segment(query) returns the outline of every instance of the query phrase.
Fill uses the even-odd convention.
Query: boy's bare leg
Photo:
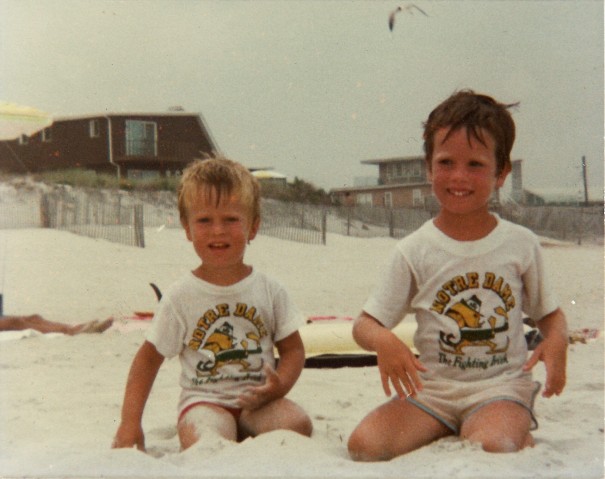
[[[190,410],[182,417],[177,426],[178,433],[182,450],[185,450],[202,438],[219,436],[232,441],[237,441],[237,425],[235,419],[230,412],[220,407],[209,404],[202,404],[194,407]]]
[[[531,416],[528,410],[519,404],[512,401],[496,401],[482,407],[466,419],[461,429],[461,438],[480,443],[485,451],[492,452],[515,452],[527,447],[533,447],[534,443],[530,430],[531,424]]]
[[[443,437],[453,434],[453,431],[429,414],[406,400],[396,398],[377,408],[366,416],[353,432],[348,442],[348,450],[353,460],[360,461],[384,461],[412,451]]]
[[[311,420],[303,409],[297,404],[286,398],[280,398],[256,410],[243,410],[239,420],[239,424],[241,435],[240,439],[250,436],[255,436],[267,432],[280,429],[290,430],[306,436],[310,436],[313,428]]]

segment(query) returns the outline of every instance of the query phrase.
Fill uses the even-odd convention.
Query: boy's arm
[[[422,385],[417,371],[426,371],[426,369],[409,348],[391,331],[385,327],[376,319],[364,311],[360,315],[355,321],[353,327],[353,336],[356,342],[363,348],[377,353],[377,360],[383,388],[387,396],[391,395],[390,383],[392,385],[399,397],[413,395],[418,391],[422,390]]]
[[[541,360],[544,362],[546,370],[546,384],[542,395],[547,398],[552,396],[561,394],[565,386],[566,380],[566,361],[568,341],[568,335],[566,319],[561,309],[558,309],[536,322],[537,326],[544,338],[538,345],[524,367],[524,371],[529,371]]]
[[[145,341],[136,354],[130,369],[125,392],[121,416],[121,423],[112,444],[112,448],[129,448],[135,446],[141,450],[145,450],[144,436],[142,428],[142,419],[144,408],[159,369],[164,359],[152,343]]]
[[[238,401],[241,408],[252,410],[257,409],[274,400],[285,396],[291,389],[298,379],[304,367],[305,359],[304,347],[298,331],[275,343],[279,354],[279,362],[276,370],[265,364],[264,371],[266,375],[266,380],[263,385],[249,388],[241,395]]]

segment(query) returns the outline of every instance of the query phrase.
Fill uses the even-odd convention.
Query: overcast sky
[[[416,1],[428,15],[399,13],[393,33],[388,28],[388,15],[401,1],[238,1],[148,0],[142,1],[0,0],[0,99],[36,107],[58,116],[135,111],[165,111],[173,105],[202,115],[224,154],[250,167],[271,166],[292,178],[296,176],[326,188],[352,185],[356,176],[377,176],[377,167],[359,164],[365,159],[422,154],[421,125],[433,107],[457,89],[472,88],[506,102],[521,102],[514,115],[519,133],[512,157],[524,159],[525,187],[581,188],[581,156],[586,155],[592,196],[603,195],[603,1],[579,1]]]

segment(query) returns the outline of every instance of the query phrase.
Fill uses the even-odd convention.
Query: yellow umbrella
[[[30,135],[48,126],[52,123],[52,118],[49,114],[31,107],[19,105],[14,103],[0,101],[0,140],[8,140],[15,139],[23,135]]]

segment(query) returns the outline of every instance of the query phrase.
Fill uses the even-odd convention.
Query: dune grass
[[[78,169],[57,170],[42,172],[35,175],[35,179],[42,182],[50,184],[65,184],[74,187],[100,189],[118,189],[132,191],[175,191],[178,183],[178,177],[162,177],[138,179],[128,178],[118,179],[116,176],[104,173],[98,173],[91,170]]]

